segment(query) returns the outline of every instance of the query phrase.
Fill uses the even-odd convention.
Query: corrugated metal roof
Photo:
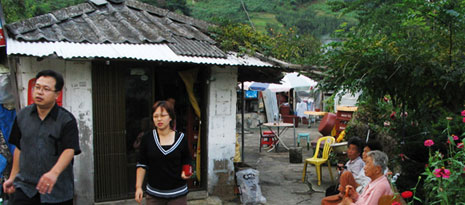
[[[167,44],[131,44],[127,43],[117,44],[104,44],[82,43],[60,42],[29,42],[19,41],[8,38],[7,41],[7,55],[23,55],[39,57],[44,57],[52,55],[55,55],[64,59],[89,58],[127,59],[132,59],[152,61],[180,62],[202,64],[226,65],[235,66],[273,67],[273,65],[254,57],[246,56],[239,57],[234,53],[228,53],[225,58],[200,57],[192,56],[181,56],[172,51]]]
[[[226,54],[214,45],[216,42],[207,35],[207,28],[212,25],[206,22],[182,15],[134,0],[119,1],[101,0],[99,4],[89,3],[84,3],[62,9],[46,14],[10,24],[6,25],[10,37],[19,41],[38,42],[61,42],[84,43],[100,44],[104,43],[113,44],[153,44],[166,43],[177,55],[226,58]]]

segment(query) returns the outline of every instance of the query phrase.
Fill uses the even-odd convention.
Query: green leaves
[[[465,94],[455,92],[450,88],[463,89],[463,74],[465,37],[462,31],[465,25],[458,20],[457,16],[464,16],[464,5],[440,2],[433,2],[409,0],[398,3],[394,2],[357,0],[338,4],[337,9],[350,11],[358,13],[360,24],[352,30],[344,33],[342,29],[335,33],[336,37],[344,39],[343,43],[331,44],[328,53],[320,57],[320,64],[330,67],[326,72],[328,77],[324,79],[325,87],[329,89],[346,89],[355,90],[360,89],[370,96],[377,98],[389,94],[411,108],[428,105],[441,106],[446,106],[450,109],[456,109],[465,102]],[[456,72],[455,76],[449,72]],[[435,102],[429,101],[436,98]],[[454,99],[449,97],[454,95]]]
[[[343,33],[343,28],[333,35],[342,42],[328,44],[326,53],[319,58],[318,64],[327,67],[322,87],[329,90],[338,90],[343,89],[353,91],[362,90],[367,103],[358,105],[370,115],[364,123],[369,125],[372,131],[382,133],[378,130],[386,131],[400,142],[405,142],[404,146],[399,147],[400,151],[419,163],[428,163],[421,140],[427,136],[438,142],[436,147],[445,153],[447,137],[439,132],[445,129],[447,117],[462,110],[465,103],[465,93],[460,91],[465,90],[465,32],[465,23],[464,19],[465,9],[465,1],[433,1],[413,0],[395,1],[373,0],[353,0],[334,3],[336,11],[353,12],[358,14],[359,24]],[[424,203],[440,203],[449,191],[455,194],[459,186],[455,186],[452,182],[465,186],[463,166],[465,159],[463,149],[450,152],[450,158],[435,154],[429,163],[433,170],[426,169],[425,175],[430,176],[423,182],[431,184],[424,187],[429,191],[420,192],[421,199],[427,195],[430,200]],[[383,115],[383,106],[376,102],[388,95],[392,100],[392,110],[398,112],[408,111],[409,116],[402,120],[389,120]],[[439,179],[432,173],[435,168],[444,167],[453,171],[449,179]],[[462,118],[450,121],[453,130],[463,131]],[[408,165],[402,164],[407,176],[418,174],[417,170],[407,169]],[[450,203],[465,201],[465,199],[449,198]],[[390,126],[382,128],[384,120],[390,122]]]
[[[272,33],[270,36],[253,30],[249,25],[241,24],[234,24],[228,23],[220,26],[216,27],[211,30],[216,41],[220,42],[220,46],[223,50],[236,51],[242,54],[249,54],[253,55],[256,52],[279,59],[294,63],[300,63],[305,64],[309,57],[319,52],[320,44],[318,40],[309,35],[297,35],[295,29],[291,28],[287,31],[283,33]]]

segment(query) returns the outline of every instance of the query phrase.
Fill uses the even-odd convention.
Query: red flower
[[[463,121],[465,124],[465,118],[464,116]]]
[[[406,160],[405,159],[404,157],[406,156],[402,153],[400,154],[399,155],[402,161]]]
[[[426,140],[425,139],[424,146],[428,147],[432,147],[430,146],[434,145],[434,141],[430,139]]]
[[[438,176],[438,178],[442,176],[441,171],[443,170],[439,169],[435,169],[433,173],[437,178]]]
[[[464,144],[462,143],[459,143],[457,144],[457,148],[461,149],[459,148],[464,148]]]
[[[393,119],[395,119],[395,116],[396,112],[394,111],[392,111],[391,115],[390,113],[390,118]],[[464,118],[464,120],[465,120],[465,119]]]
[[[452,137],[454,141],[459,140],[459,137],[453,134],[450,136]],[[449,138],[448,137],[447,143],[450,144],[451,142]]]
[[[439,178],[441,177],[444,178],[449,178],[451,173],[449,169],[445,169],[443,166],[441,169],[435,169],[433,172],[434,175]]]
[[[401,195],[404,199],[411,198],[413,195],[414,194],[410,191],[405,191],[401,193]]]
[[[400,203],[396,201],[394,203],[393,201],[391,205],[401,205],[401,203]]]
[[[443,178],[449,178],[449,177],[451,173],[449,169],[443,169]]]
[[[464,109],[461,113],[462,114],[460,115],[465,117],[465,111]]]

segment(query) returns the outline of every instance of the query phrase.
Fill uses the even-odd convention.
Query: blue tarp
[[[0,128],[4,136],[5,140],[7,143],[11,153],[13,154],[14,152],[15,146],[8,143],[12,126],[16,115],[16,111],[13,109],[14,110],[10,110],[6,109],[3,105],[0,105]]]

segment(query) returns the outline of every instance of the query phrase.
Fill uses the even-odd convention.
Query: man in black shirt
[[[70,112],[57,105],[56,101],[62,89],[64,84],[62,75],[52,70],[40,71],[36,76],[36,81],[33,91],[33,96],[34,104],[27,106],[18,113],[14,123],[9,142],[17,146],[14,152],[12,172],[11,170],[10,178],[3,184],[4,191],[9,194],[15,193],[11,201],[15,205],[22,204],[73,204],[74,186],[74,182],[72,162],[74,156],[80,153],[78,132],[76,120]]]

